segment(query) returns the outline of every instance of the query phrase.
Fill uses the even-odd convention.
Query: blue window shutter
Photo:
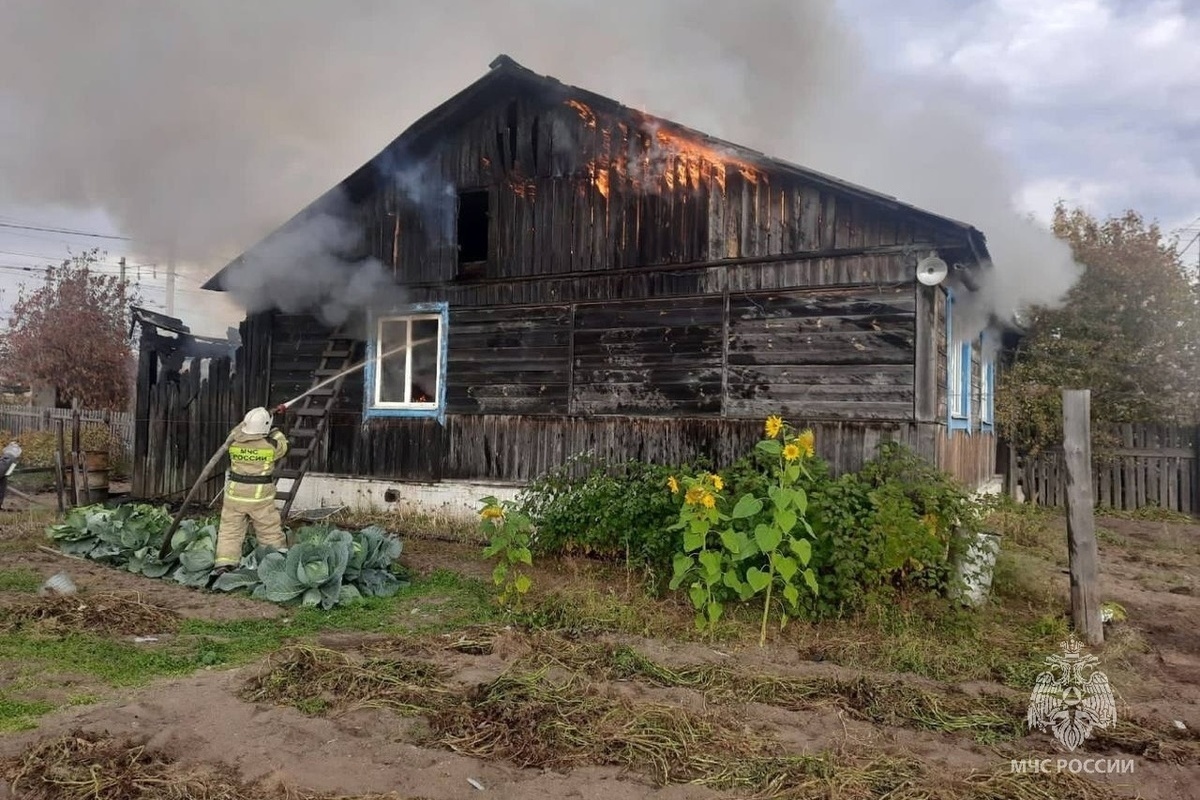
[[[961,345],[961,353],[960,390],[962,397],[963,423],[966,430],[970,433],[971,427],[972,395],[971,379],[973,366],[973,351],[972,344],[968,341],[963,341]]]
[[[980,413],[981,431],[992,432],[994,428],[995,392],[995,362],[993,357],[989,355],[981,359],[981,404]],[[987,354],[986,333],[981,334],[980,341],[981,355]]]
[[[947,385],[947,415],[948,431],[969,430],[970,366],[970,349],[954,343],[953,311],[955,302],[953,292],[947,288],[946,309]],[[964,376],[966,376],[966,390],[964,393]],[[964,353],[967,359],[964,364]]]

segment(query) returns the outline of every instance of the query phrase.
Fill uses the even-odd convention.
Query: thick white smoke
[[[988,136],[989,106],[946,85],[895,85],[869,69],[845,19],[827,0],[661,0],[652,4],[630,0],[516,0],[505,4],[458,0],[369,0],[296,3],[292,0],[208,0],[190,3],[132,0],[81,3],[5,0],[0,46],[0,205],[100,207],[150,255],[172,246],[179,260],[203,266],[205,276],[261,239],[372,156],[415,119],[478,77],[495,55],[505,52],[533,69],[739,143],[888,193],[973,224],[986,233],[997,267],[988,292],[990,308],[1005,314],[1027,303],[1056,303],[1078,275],[1066,246],[1014,213],[1015,176]],[[296,303],[305,274],[319,287],[338,286],[328,270],[299,271],[262,257],[260,286],[240,286],[245,303]],[[336,251],[345,232],[328,219],[279,246]],[[347,284],[347,304],[365,287]]]

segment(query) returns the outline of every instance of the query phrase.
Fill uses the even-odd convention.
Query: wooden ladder
[[[328,429],[329,413],[337,401],[345,376],[343,375],[300,399],[288,412],[296,417],[293,426],[286,431],[290,446],[277,477],[293,481],[288,488],[277,491],[275,498],[284,502],[281,512],[282,519],[287,519],[303,478],[308,470],[314,455],[325,442]],[[314,373],[313,387],[349,368],[357,342],[341,328],[330,333],[320,360],[319,368]]]

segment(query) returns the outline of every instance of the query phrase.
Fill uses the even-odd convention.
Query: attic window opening
[[[459,193],[457,230],[458,252],[459,266],[487,261],[489,249],[489,194],[487,190],[470,190]]]

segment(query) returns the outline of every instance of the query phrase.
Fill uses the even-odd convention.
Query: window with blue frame
[[[980,418],[982,430],[991,431],[994,423],[995,369],[994,358],[989,355],[985,346],[986,334],[982,334],[980,344],[982,357],[981,362],[981,383]]]
[[[948,424],[950,429],[970,429],[970,416],[972,348],[970,341],[955,342],[953,322],[954,296],[948,290],[946,307],[947,385]]]
[[[372,317],[365,379],[367,416],[442,416],[444,407],[448,317],[446,303],[419,305]]]

